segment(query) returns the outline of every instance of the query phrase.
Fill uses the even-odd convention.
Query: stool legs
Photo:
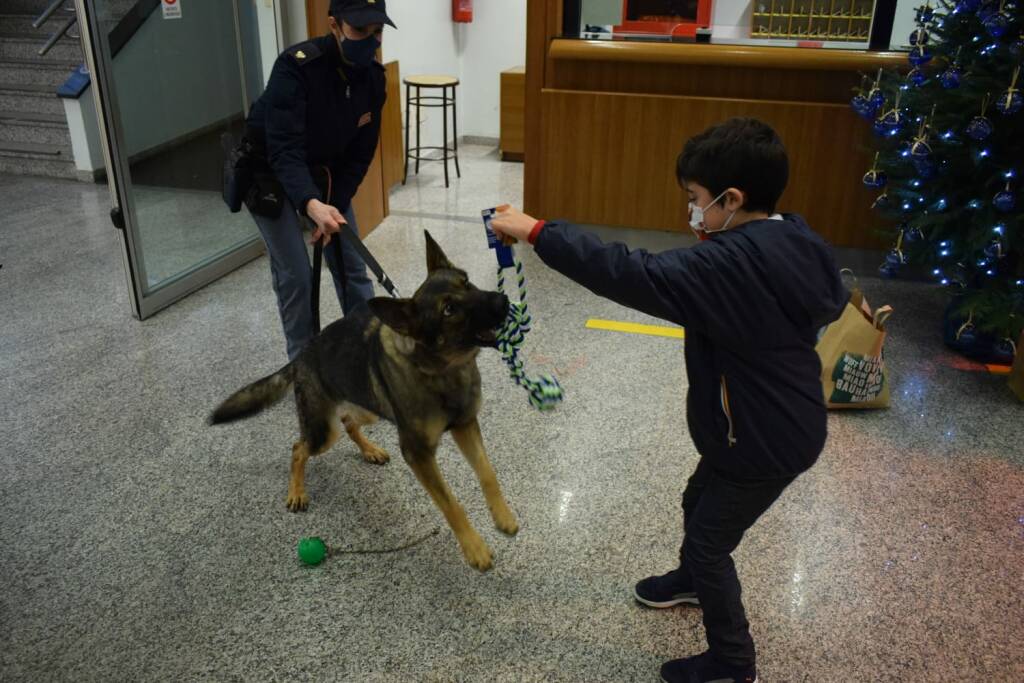
[[[420,168],[421,144],[421,118],[420,107],[421,93],[420,88],[416,86],[416,159],[415,171],[418,176]]]
[[[457,177],[461,178],[461,173],[459,165],[458,154],[457,109],[456,95],[457,87],[452,87],[452,98],[451,98],[453,113],[454,143],[454,157]]]
[[[409,166],[409,159],[411,150],[409,146],[410,140],[411,114],[411,104],[410,100],[411,94],[411,88],[407,83],[406,88],[406,115],[405,138],[405,154],[403,180],[401,184],[405,185],[407,181]]]
[[[448,137],[448,126],[447,107],[442,105],[443,123],[443,159],[445,179],[445,187],[449,188],[449,177],[448,164],[449,156],[448,152],[449,148]],[[447,99],[447,87],[443,88],[443,98]],[[443,100],[442,104],[445,105],[447,103]]]

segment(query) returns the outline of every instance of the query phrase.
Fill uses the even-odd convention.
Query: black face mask
[[[346,38],[341,41],[341,51],[346,60],[358,67],[367,67],[372,63],[376,55],[376,52],[380,44],[375,35],[371,35],[364,39],[360,40],[354,40]]]

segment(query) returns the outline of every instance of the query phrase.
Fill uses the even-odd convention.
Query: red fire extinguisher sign
[[[471,23],[473,19],[473,4],[472,0],[452,0],[452,7],[453,21],[457,23]]]

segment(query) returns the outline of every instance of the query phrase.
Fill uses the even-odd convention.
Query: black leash
[[[379,263],[357,235],[350,225],[346,223],[341,226],[340,236],[353,248],[376,277],[378,283],[394,298],[399,298],[400,294],[393,282],[387,275]],[[314,334],[320,334],[320,287],[323,259],[323,245],[321,240],[314,245],[311,303]],[[336,238],[331,241],[335,250],[337,266],[341,271],[343,282],[343,290],[347,292],[347,285],[345,269],[340,240]],[[315,222],[300,213],[301,218],[307,222],[311,229],[315,229]]]
[[[343,223],[339,234],[356,252],[375,276],[379,284],[394,298],[400,298],[397,288],[365,245],[349,224]],[[312,318],[314,334],[320,334],[320,286],[323,258],[323,243],[319,240],[315,245],[311,296]],[[333,239],[336,262],[341,274],[343,291],[347,297],[348,285],[340,239]],[[323,170],[327,187],[320,187],[327,202],[331,200],[333,181],[329,168],[320,165],[316,170]],[[313,232],[317,228],[314,222],[302,212],[298,212],[300,218]]]

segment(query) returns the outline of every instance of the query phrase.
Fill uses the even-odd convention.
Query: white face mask
[[[714,230],[708,230],[704,223],[704,212],[713,205],[729,191],[725,190],[706,206],[702,208],[691,202],[689,204],[690,217],[689,222],[691,228],[698,238],[703,233],[717,232],[726,230],[734,217],[736,212],[735,210],[726,221],[721,228]]]

